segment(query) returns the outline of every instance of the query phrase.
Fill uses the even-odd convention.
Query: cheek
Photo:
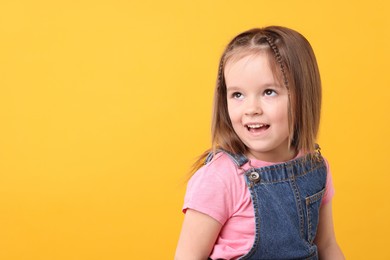
[[[272,118],[274,119],[274,123],[278,123],[279,125],[287,128],[288,130],[288,109],[286,104],[281,104],[283,105],[275,106],[271,109],[273,110],[268,112],[271,114],[272,114]]]
[[[284,107],[282,108],[277,111],[278,115],[278,117],[280,120],[287,121],[288,115],[288,111],[287,107]]]
[[[234,117],[234,110],[229,102],[228,101],[227,106],[228,110],[227,108],[228,114],[230,119],[232,120],[232,117]]]
[[[281,126],[284,132],[288,133],[289,131],[288,113],[287,108],[283,111],[284,112],[279,111],[278,119],[279,123]]]
[[[287,97],[278,102],[274,107],[273,105],[273,111],[275,115],[275,117],[282,119],[284,119],[288,118],[288,101]]]
[[[232,123],[233,123],[240,119],[240,117],[237,109],[235,109],[229,106],[228,109],[228,111],[229,117]]]

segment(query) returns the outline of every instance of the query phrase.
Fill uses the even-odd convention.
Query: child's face
[[[276,162],[289,160],[294,156],[294,152],[288,149],[289,130],[288,123],[288,90],[283,86],[278,83],[272,72],[267,56],[264,54],[248,55],[236,61],[227,62],[224,73],[227,90],[227,95],[228,111],[234,130],[243,143],[248,147],[249,152],[248,156],[265,161]]]

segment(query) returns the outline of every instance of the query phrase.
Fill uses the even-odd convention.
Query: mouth
[[[259,124],[246,124],[245,126],[249,132],[255,133],[266,130],[271,126],[267,124],[263,124],[257,123]]]

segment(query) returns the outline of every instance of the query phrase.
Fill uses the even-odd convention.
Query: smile
[[[245,125],[248,130],[249,131],[254,132],[252,131],[265,130],[267,129],[271,126],[267,124],[248,124],[246,125]]]

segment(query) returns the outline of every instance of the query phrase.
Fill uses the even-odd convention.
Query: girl
[[[231,41],[221,57],[215,94],[212,127],[212,148],[200,157],[195,166],[194,174],[188,184],[183,210],[186,214],[176,252],[176,259],[331,259],[345,259],[335,239],[333,226],[331,200],[334,192],[328,165],[321,155],[319,147],[315,143],[320,121],[321,87],[319,72],[314,54],[308,41],[296,31],[282,27],[272,26],[261,29],[253,29],[240,34]]]

